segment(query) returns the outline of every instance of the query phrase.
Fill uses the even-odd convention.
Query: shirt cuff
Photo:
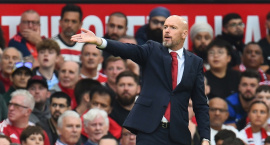
[[[102,44],[98,46],[97,47],[101,49],[103,49],[107,47],[107,40],[103,38],[101,38],[102,42]]]

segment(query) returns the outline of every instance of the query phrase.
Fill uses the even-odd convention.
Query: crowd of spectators
[[[68,4],[62,8],[59,24],[62,32],[51,38],[45,38],[40,35],[40,15],[34,10],[28,10],[22,13],[18,32],[6,45],[4,40],[0,40],[0,61],[0,145],[7,145],[13,144],[30,145],[36,144],[44,145],[136,145],[136,135],[121,127],[140,94],[142,83],[139,78],[143,77],[139,65],[130,60],[114,56],[104,51],[97,49],[95,45],[84,43],[77,43],[70,40],[71,36],[77,33],[82,25],[83,12],[78,5]],[[240,15],[236,13],[230,13],[224,16],[222,22],[223,28],[222,35],[214,36],[213,28],[207,22],[199,22],[192,25],[189,33],[192,43],[192,52],[202,58],[204,62],[203,67],[205,74],[205,94],[209,100],[209,109],[211,140],[211,145],[239,145],[243,144],[254,145],[270,145],[270,119],[269,115],[270,101],[270,11],[266,17],[266,26],[269,31],[268,35],[258,42],[243,43],[245,25]],[[110,14],[107,25],[107,31],[104,38],[122,42],[143,45],[149,40],[157,41],[162,44],[162,32],[165,19],[171,15],[169,10],[164,7],[156,7],[149,13],[149,23],[139,28],[134,37],[126,35],[128,23],[126,15],[121,12],[115,12]],[[189,128],[192,139],[192,145],[200,145],[200,140],[195,115],[192,109],[192,101],[190,100],[188,108],[189,116]]]

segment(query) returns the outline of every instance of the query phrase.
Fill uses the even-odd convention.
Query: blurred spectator
[[[35,102],[35,106],[29,119],[32,122],[36,124],[37,123],[41,121],[39,120],[45,120],[50,118],[51,116],[49,108],[49,102],[47,101],[50,97],[51,94],[50,94],[46,80],[41,76],[33,76],[32,78],[28,80],[27,86],[27,90],[31,93],[34,98]]]
[[[53,87],[51,90],[51,92],[61,91],[67,94],[71,97],[71,108],[74,109],[75,109],[77,105],[75,96],[74,95],[74,90],[75,86],[78,81],[80,77],[79,76],[79,64],[73,61],[67,61],[63,63],[59,71],[59,83],[53,86]]]
[[[58,84],[58,75],[56,71],[55,70],[56,60],[60,54],[60,48],[58,44],[54,41],[49,39],[45,39],[37,45],[38,57],[39,67],[35,68],[33,71],[34,75],[38,75],[43,77],[46,79],[48,86],[49,90],[56,84]]]
[[[114,57],[112,56],[108,58],[105,63],[104,68],[104,72],[107,77],[107,83],[104,85],[113,91],[114,92],[116,92],[116,78],[118,75],[120,73],[126,70],[127,70],[127,65],[126,61],[119,57]]]
[[[129,59],[126,60],[128,69],[137,75],[140,75],[140,68],[138,64]],[[135,38],[131,36],[125,35],[127,36],[122,36],[119,40],[119,42],[134,44],[137,44],[137,42]]]
[[[264,64],[267,64],[269,67],[270,63],[270,48],[269,50],[270,46],[270,12],[268,12],[268,14],[266,16],[266,20],[265,24],[266,28],[268,31],[267,35],[266,37],[261,39],[262,40],[259,40],[258,44],[259,44],[263,51],[264,60]]]
[[[256,100],[259,100],[265,102],[269,109],[270,107],[270,86],[266,85],[263,85],[259,86],[256,90],[256,96],[255,94]],[[266,123],[265,123],[263,127],[264,127],[266,131],[270,132],[270,117],[268,117],[268,119]]]
[[[1,26],[0,29],[0,56],[2,56],[3,50],[4,48],[5,50],[6,44],[5,46],[5,41],[3,31]]]
[[[197,125],[192,121],[193,117],[196,121],[195,116],[193,109],[193,104],[191,99],[189,99],[188,110],[189,121],[189,125],[188,127],[190,131],[191,135],[191,145],[200,145],[201,141],[200,143],[200,136],[197,129]]]
[[[105,39],[119,40],[120,37],[125,36],[128,28],[127,29],[128,20],[125,14],[121,12],[115,12],[109,15],[108,23],[106,25],[107,32],[106,33],[104,36]],[[102,56],[103,54],[104,62],[105,62],[110,55],[111,57],[111,54],[105,51],[103,51]],[[104,66],[104,63],[103,64]]]
[[[139,28],[135,35],[135,37],[139,45],[143,45],[144,44],[149,40],[158,41],[156,42],[162,43],[162,32],[164,23],[167,17],[168,18],[170,16],[170,12],[167,8],[163,7],[157,7],[153,9],[152,9],[149,15],[149,20],[148,24],[146,24]]]
[[[8,136],[2,135],[0,135],[0,144],[3,145],[10,145],[11,144],[11,140]]]
[[[50,144],[53,145],[54,145],[58,137],[57,130],[56,131],[57,125],[57,121],[60,115],[64,113],[66,111],[71,109],[70,102],[71,104],[71,100],[70,98],[66,93],[60,92],[56,92],[50,96],[50,110],[51,118],[44,120],[40,120],[42,121],[38,123],[46,132],[50,140]]]
[[[213,97],[215,98],[210,99],[209,104],[209,109],[210,125],[211,133],[210,131],[211,136],[210,141],[211,139],[211,145],[216,145],[215,142],[214,138],[218,131],[225,129],[233,131],[236,135],[237,137],[238,135],[238,130],[232,126],[226,125],[224,123],[228,117],[229,115],[228,110],[228,106],[225,100],[221,98],[217,97]]]
[[[116,91],[117,97],[116,95],[116,100],[113,105],[113,109],[111,113],[110,112],[110,117],[115,120],[118,124],[122,126],[131,109],[133,108],[135,101],[135,100],[137,96],[140,92],[140,87],[139,76],[129,71],[124,71],[119,74],[116,79]]]
[[[20,140],[22,144],[23,145],[44,145],[44,138],[45,140],[44,134],[42,128],[41,128],[38,126],[29,126],[23,130],[20,136]]]
[[[222,145],[246,145],[241,139],[237,138],[229,138],[224,140]]]
[[[9,102],[8,111],[8,118],[3,121],[0,125],[0,132],[11,138],[12,142],[12,143],[16,143],[20,144],[20,140],[19,138],[23,130],[28,126],[34,126],[34,123],[33,123],[29,121],[29,117],[35,105],[35,102],[33,96],[26,90],[22,90],[21,89],[14,91],[11,95],[11,101]],[[45,144],[49,144],[49,140],[47,137],[45,140]]]
[[[87,113],[83,115],[84,125],[85,130],[88,135],[88,141],[83,145],[96,145],[100,140],[103,136],[108,134],[109,125],[109,121],[107,113],[103,110],[97,109],[99,108],[93,108],[95,109],[90,109]]]
[[[254,100],[257,87],[259,86],[260,76],[256,71],[250,70],[248,70],[244,72],[243,71],[240,77],[240,82],[238,86],[238,92],[240,93],[235,93],[231,95],[226,98],[227,104],[228,102],[229,117],[225,123],[225,124],[229,124],[235,127],[239,130],[243,129],[245,127],[246,123],[247,111],[248,113],[249,106],[252,102]]]
[[[208,83],[211,88],[209,95],[208,94],[209,99],[210,99],[217,96],[225,99],[225,98],[233,93],[237,92],[239,80],[240,73],[236,71],[232,70],[227,67],[229,62],[231,61],[231,46],[226,41],[219,39],[215,39],[209,44],[207,48],[208,62],[210,66],[210,70],[206,71],[205,75],[208,81]]]
[[[223,17],[222,23],[223,27],[222,35],[217,36],[216,38],[225,40],[226,41],[230,43],[233,49],[232,48],[231,57],[231,61],[229,65],[229,67],[234,67],[235,65],[239,65],[241,62],[240,54],[243,52],[243,49],[245,45],[243,42],[244,34],[244,30],[245,24],[244,24],[240,15],[236,13],[229,13]]]
[[[101,86],[103,87],[96,87],[91,90],[90,95],[90,108],[98,108],[107,112],[107,114],[110,114],[113,108],[112,109],[114,102],[115,97],[113,93],[108,88]],[[110,117],[108,115],[109,123],[109,131],[114,137],[118,139],[121,137],[122,127],[114,120]]]
[[[10,79],[12,83],[12,87],[11,85],[9,89],[4,95],[3,93],[3,97],[7,105],[8,105],[9,102],[11,98],[11,93],[18,89],[26,89],[28,80],[30,79],[32,75],[32,70],[31,72],[32,67],[32,63],[30,62],[16,62],[14,66],[12,74],[10,78]]]
[[[79,142],[80,142],[80,135],[82,127],[81,119],[80,118],[79,114],[74,111],[68,110],[61,114],[57,122],[57,130],[59,137],[55,144],[56,145],[73,145]]]
[[[8,46],[17,48],[23,55],[24,58],[29,60],[33,63],[34,63],[34,59],[36,59],[38,54],[37,55],[36,45],[40,42],[41,42],[43,38],[41,37],[40,30],[40,15],[34,10],[27,10],[22,13],[20,22],[19,27],[19,31],[9,42]]]
[[[216,145],[222,145],[224,140],[228,138],[236,138],[236,136],[234,132],[233,131],[224,129],[224,130],[219,131],[215,136],[215,139],[214,137]]]
[[[107,77],[103,74],[99,72],[98,71],[98,66],[102,64],[103,60],[102,51],[96,48],[96,45],[85,43],[82,48],[80,59],[81,61],[81,68],[80,73],[81,78],[90,78],[99,81],[100,83],[104,83],[107,81]]]
[[[211,26],[208,23],[204,22],[199,22],[192,25],[192,27],[190,29],[190,37],[192,41],[192,48],[193,52],[204,60],[204,68],[207,70],[211,69],[210,68],[209,64],[207,62],[207,51],[206,49],[207,47],[213,39],[213,30]]]
[[[90,104],[91,100],[89,94],[93,88],[97,86],[100,87],[101,87],[101,85],[97,80],[87,79],[82,79],[77,82],[75,87],[74,89],[74,93],[76,101],[78,105],[74,110],[75,111],[76,111],[81,117],[83,113],[84,113],[90,109]]]
[[[99,145],[119,145],[117,140],[115,139],[117,138],[115,138],[111,135],[108,134],[108,135],[103,136],[100,140],[98,144]],[[123,145],[122,143],[121,145]]]
[[[265,140],[267,136],[267,133],[263,126],[267,119],[269,115],[269,109],[267,105],[262,101],[255,101],[250,105],[248,113],[248,116],[250,120],[250,125],[249,125],[242,130],[240,132],[240,137],[246,144],[263,145]]]
[[[2,96],[1,94],[0,97],[0,122],[1,122],[5,119],[7,118],[7,112],[8,110],[7,105],[5,101]]]
[[[270,80],[270,75],[266,74],[260,67],[263,63],[264,59],[263,58],[263,54],[262,50],[258,44],[254,42],[249,42],[244,48],[242,58],[242,62],[241,64],[234,67],[233,69],[241,72],[245,71],[247,69],[251,69],[259,72],[261,77],[261,83],[267,83],[268,80]]]
[[[125,128],[123,128],[122,131],[122,135],[120,140],[120,144],[123,145],[136,145],[136,135],[130,132],[130,131]]]
[[[66,4],[62,9],[61,14],[61,18],[59,22],[60,28],[61,26],[61,31],[58,35],[53,37],[52,39],[56,41],[59,45],[61,50],[61,55],[58,60],[58,65],[61,66],[63,59],[66,61],[74,61],[79,63],[80,59],[81,49],[83,45],[83,43],[77,43],[73,41],[70,40],[72,35],[76,34],[80,29],[82,25],[82,11],[80,7],[76,5],[70,4]]]
[[[1,58],[1,69],[0,82],[1,80],[4,84],[5,90],[7,92],[12,84],[12,83],[10,79],[11,76],[14,68],[14,64],[22,60],[22,55],[17,49],[13,47],[9,47],[9,48],[4,49],[3,54]]]

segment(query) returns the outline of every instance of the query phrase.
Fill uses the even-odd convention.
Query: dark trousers
[[[138,132],[137,136],[136,137],[136,145],[181,145],[181,144],[174,142],[170,139],[169,134],[169,128],[163,128],[160,126],[152,133],[148,133]]]

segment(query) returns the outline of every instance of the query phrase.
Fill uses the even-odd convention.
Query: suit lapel
[[[172,61],[171,56],[169,53],[168,49],[164,47],[163,48],[163,55],[162,53],[163,59],[163,64],[166,77],[167,80],[169,80],[165,82],[168,82],[169,89],[172,90],[172,78],[171,69],[171,65]]]
[[[188,77],[188,74],[190,71],[192,64],[191,53],[190,55],[188,51],[184,49],[183,51],[185,59],[184,62],[184,69],[181,81],[176,87],[175,89],[176,89],[182,85],[183,85],[183,82],[184,84],[186,78]]]

